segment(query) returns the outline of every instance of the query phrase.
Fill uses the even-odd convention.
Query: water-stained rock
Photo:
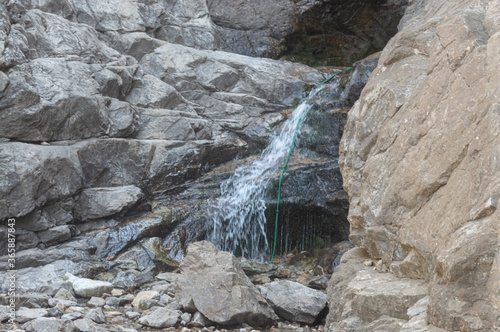
[[[181,273],[177,281],[176,294],[176,299],[186,310],[194,312],[197,310],[210,320],[216,323],[224,325],[231,325],[245,323],[255,327],[263,327],[272,323],[276,320],[276,316],[270,306],[244,273],[235,257],[229,253],[217,250],[214,245],[206,241],[192,243],[188,248],[188,252],[181,265]]]

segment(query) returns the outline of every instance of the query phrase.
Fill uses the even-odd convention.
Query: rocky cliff
[[[499,247],[500,215],[497,210],[500,193],[500,129],[498,54],[500,35],[499,13],[500,1],[431,1],[421,0],[412,2],[400,24],[398,33],[385,48],[378,65],[368,82],[359,100],[350,112],[341,146],[340,166],[350,200],[349,221],[351,225],[351,239],[358,248],[344,258],[344,266],[330,284],[330,307],[329,328],[334,331],[436,331],[442,329],[453,331],[492,331],[500,329],[500,260]],[[377,272],[359,263],[376,263]]]

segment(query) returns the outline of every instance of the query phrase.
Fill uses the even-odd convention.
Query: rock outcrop
[[[401,23],[399,32],[386,47],[359,100],[350,112],[341,146],[340,165],[350,199],[349,221],[351,225],[350,239],[373,259],[378,260],[377,268],[400,278],[421,279],[428,283],[428,304],[422,330],[430,330],[437,327],[452,331],[494,331],[499,329],[500,278],[499,249],[500,218],[497,208],[500,192],[499,167],[500,141],[499,131],[500,117],[498,103],[499,93],[498,52],[500,33],[498,18],[500,1],[430,1],[422,0],[412,2]],[[366,325],[373,319],[357,313]],[[330,317],[329,324],[334,329],[338,317]],[[330,304],[335,303],[339,298],[329,297]],[[346,287],[353,287],[360,275]]]
[[[152,2],[130,1],[103,2],[96,0],[86,3],[69,0],[60,2],[12,1],[0,6],[0,221],[16,218],[18,269],[30,268],[28,261],[39,267],[50,264],[50,279],[35,278],[19,287],[42,287],[47,280],[56,280],[66,273],[86,270],[90,273],[100,269],[80,269],[77,264],[65,263],[50,253],[37,262],[22,254],[21,250],[41,250],[81,236],[90,236],[88,259],[95,253],[102,257],[111,257],[145,237],[164,236],[152,223],[119,223],[150,210],[153,197],[199,177],[222,163],[261,149],[277,117],[262,121],[271,114],[276,115],[312,87],[326,78],[330,71],[310,68],[304,65],[255,58],[218,51],[220,38],[205,1]],[[182,218],[159,216],[166,233]],[[7,226],[0,225],[0,252],[6,253]],[[67,250],[60,257],[70,257],[74,250]],[[23,278],[37,271],[22,271]],[[72,259],[75,263],[83,260],[80,254]]]

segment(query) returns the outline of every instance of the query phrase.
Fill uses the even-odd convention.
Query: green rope
[[[280,175],[279,181],[277,201],[276,219],[275,224],[274,242],[271,260],[271,263],[273,263],[275,252],[277,239],[278,221],[279,212],[280,194],[282,179],[285,170],[292,152],[294,144],[300,123],[300,119],[299,117],[295,130],[293,138],[290,149]],[[323,85],[329,81],[334,77],[353,68],[350,67],[334,74],[327,79],[315,88],[318,89]]]

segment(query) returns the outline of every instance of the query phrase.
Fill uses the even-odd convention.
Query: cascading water
[[[315,93],[315,89],[292,113],[283,125],[281,131],[272,140],[270,144],[253,163],[239,167],[229,179],[221,184],[221,195],[210,209],[209,216],[213,221],[213,230],[208,239],[222,250],[249,258],[261,256],[269,252],[269,244],[267,240],[265,231],[266,219],[265,215],[266,205],[264,200],[265,192],[270,180],[267,174],[277,167],[281,167],[290,148],[299,119],[304,118],[312,106],[307,102]]]

